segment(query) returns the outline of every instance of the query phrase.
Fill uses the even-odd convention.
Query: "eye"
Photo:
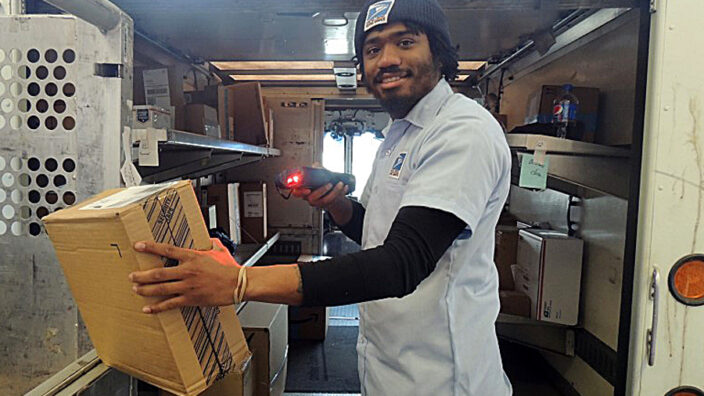
[[[371,57],[379,53],[380,49],[377,47],[368,47],[365,51],[365,55],[369,57]]]
[[[399,42],[399,46],[403,48],[407,48],[412,46],[415,42],[413,40],[409,39],[403,39]]]

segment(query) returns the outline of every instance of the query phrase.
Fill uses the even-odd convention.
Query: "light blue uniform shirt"
[[[467,227],[440,259],[435,269],[410,295],[360,304],[360,328],[357,348],[359,371],[363,395],[510,395],[511,386],[503,371],[494,324],[499,311],[498,277],[493,260],[495,227],[509,191],[511,162],[509,149],[500,126],[484,108],[461,94],[454,94],[446,80],[441,80],[434,89],[419,101],[404,119],[393,120],[383,131],[385,138],[376,155],[372,173],[360,200],[366,209],[362,239],[363,250],[382,245],[401,206],[420,206],[433,208],[452,213],[466,223]]]

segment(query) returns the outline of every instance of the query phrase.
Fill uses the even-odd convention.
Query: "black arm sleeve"
[[[392,225],[384,244],[375,248],[314,263],[299,263],[303,286],[304,306],[318,306],[341,305],[392,297],[402,297],[414,291],[418,284],[432,272],[440,258],[467,225],[453,214],[439,210],[422,207],[404,207],[398,213]]]
[[[357,243],[361,245],[361,242],[365,209],[362,204],[356,201],[351,201],[353,206],[353,211],[351,219],[344,225],[338,225],[341,231],[348,237]],[[334,222],[334,219],[330,215],[330,219]]]

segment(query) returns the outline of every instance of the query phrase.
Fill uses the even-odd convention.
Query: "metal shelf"
[[[264,159],[281,155],[280,149],[257,146],[239,142],[219,139],[203,135],[171,129],[166,129],[166,140],[158,142],[159,158],[159,167],[138,167],[140,173],[145,181],[153,183],[174,179],[187,177],[192,178],[203,176]],[[138,156],[133,147],[133,158],[138,158]]]
[[[558,154],[588,156],[629,158],[631,152],[626,149],[616,147],[606,146],[578,141],[559,138],[545,135],[529,134],[512,134],[510,133],[506,135],[510,148],[522,151],[534,151],[537,149],[545,150],[548,154]]]
[[[244,267],[250,267],[255,265],[258,261],[278,240],[280,236],[278,232],[272,236],[263,244],[241,244],[237,246],[234,256],[237,262]],[[247,302],[245,301],[236,306],[236,312],[238,313],[246,306]]]
[[[263,244],[241,244],[237,246],[234,257],[239,264],[246,267],[250,267],[256,264],[259,259],[277,242],[280,236],[278,232],[272,236]]]
[[[239,142],[220,139],[198,134],[170,129],[167,129],[167,140],[159,144],[162,150],[171,148],[178,149],[209,149],[221,152],[230,152],[255,155],[272,156],[280,156],[280,150],[273,148],[261,147]]]
[[[499,314],[496,324],[497,335],[501,338],[514,342],[538,349],[547,350],[569,356],[575,356],[575,332],[573,327],[541,321],[519,316],[503,314]]]
[[[514,183],[517,184],[520,170],[521,157],[538,149],[546,151],[546,155],[550,160],[548,168],[548,187],[570,194],[578,194],[578,188],[586,188],[628,200],[629,192],[630,162],[630,151],[626,149],[558,138],[551,136],[528,134],[506,134],[510,148],[516,152],[518,161],[513,166]]]

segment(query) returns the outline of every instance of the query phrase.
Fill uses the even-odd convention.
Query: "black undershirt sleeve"
[[[361,245],[362,232],[364,219],[365,209],[362,204],[356,201],[351,201],[353,206],[353,213],[351,219],[344,225],[338,225],[341,231],[348,237],[357,243]],[[330,218],[334,221],[330,215]]]
[[[378,247],[314,263],[299,263],[303,286],[304,306],[328,306],[349,304],[391,297],[402,297],[414,291],[420,282],[432,272],[440,258],[466,226],[464,222],[451,213],[424,207],[404,207],[398,213],[383,244]]]

